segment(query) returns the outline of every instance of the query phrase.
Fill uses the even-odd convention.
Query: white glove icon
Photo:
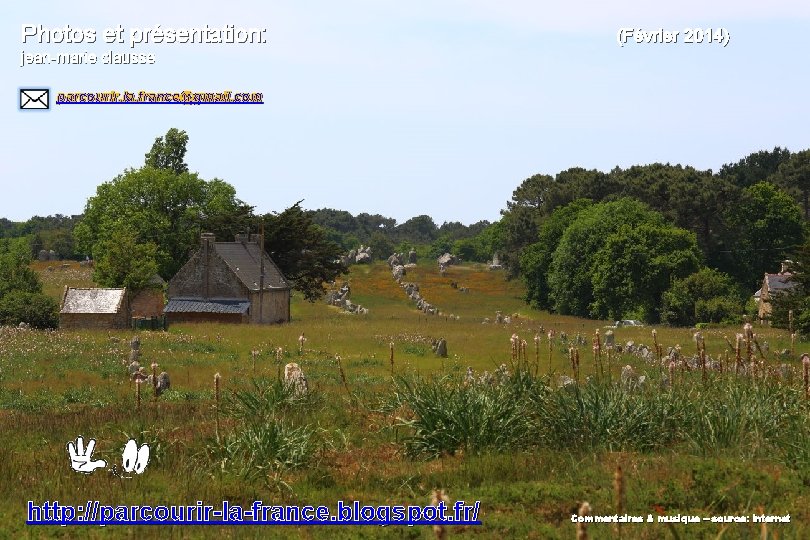
[[[106,462],[103,460],[92,461],[91,457],[96,443],[95,439],[90,439],[86,449],[84,448],[83,439],[80,435],[77,439],[74,447],[73,441],[70,441],[67,446],[68,453],[70,458],[71,466],[75,471],[85,473],[92,473],[95,469],[106,467]]]

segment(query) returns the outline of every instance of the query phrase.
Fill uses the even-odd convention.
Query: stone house
[[[780,272],[775,274],[765,273],[762,283],[762,287],[753,295],[758,305],[758,319],[762,322],[769,318],[772,311],[771,299],[777,294],[788,291],[794,287],[796,283],[790,279],[793,274],[787,270],[792,261],[783,261]]]
[[[290,317],[291,286],[274,262],[261,247],[258,235],[237,235],[234,242],[216,242],[213,234],[203,233],[200,239],[200,247],[168,283],[168,301],[165,311],[168,323],[185,322],[216,322],[264,324],[288,322]]]
[[[125,288],[74,288],[66,286],[63,294],[59,316],[59,325],[61,329],[97,328],[106,329],[115,329],[128,328],[130,320],[129,299]]]

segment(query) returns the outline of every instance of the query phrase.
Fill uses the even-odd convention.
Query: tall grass
[[[285,412],[295,408],[311,408],[320,401],[318,395],[312,391],[306,392],[296,392],[294,385],[290,385],[277,378],[260,377],[251,379],[249,388],[243,388],[237,389],[227,395],[223,401],[223,414],[243,422],[254,423],[265,423],[271,421]]]
[[[279,473],[298,468],[310,462],[315,456],[321,444],[317,436],[319,430],[311,424],[299,421],[299,417],[310,415],[317,399],[312,392],[298,393],[293,385],[289,385],[276,378],[254,378],[251,382],[251,388],[238,389],[228,394],[223,400],[222,415],[231,421],[231,429],[207,447],[207,457],[221,469],[250,481],[262,479],[267,483],[272,483]]]
[[[518,376],[494,384],[482,383],[459,384],[454,376],[445,376],[431,379],[399,378],[388,409],[404,409],[406,417],[398,417],[398,425],[411,430],[404,440],[405,450],[409,456],[432,457],[460,452],[476,454],[486,451],[508,451],[526,447],[531,443],[529,418],[524,414],[525,393],[530,390],[522,383],[532,380],[527,376]]]
[[[641,392],[631,392],[621,385],[593,380],[581,385],[571,385],[550,391],[527,406],[526,414],[533,418],[532,427],[538,444],[557,449],[602,449],[610,451],[629,450],[650,451],[672,443],[677,440],[687,416],[685,401],[672,393],[655,391]]]
[[[595,379],[558,388],[549,385],[549,379],[535,377],[527,370],[505,378],[473,383],[449,376],[425,379],[399,379],[387,411],[399,411],[399,426],[408,430],[401,443],[409,456],[430,458],[458,452],[510,451],[531,447],[557,450],[650,452],[668,450],[684,451],[703,456],[732,455],[743,459],[776,458],[789,466],[804,469],[810,464],[810,426],[810,410],[801,389],[783,384],[777,380],[753,381],[739,376],[710,380],[706,385],[695,383],[666,388],[653,382],[641,388]]]
[[[255,423],[245,425],[222,437],[221,441],[211,449],[210,456],[223,470],[229,470],[248,480],[268,479],[275,473],[300,467],[312,459],[318,446],[315,439],[315,428],[309,425],[295,427],[281,420],[274,420],[263,424]]]

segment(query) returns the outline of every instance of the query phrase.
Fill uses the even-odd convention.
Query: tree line
[[[754,153],[715,172],[686,166],[655,163],[603,171],[572,168],[553,175],[537,174],[518,184],[497,222],[482,221],[469,225],[451,221],[437,225],[429,215],[418,215],[402,223],[379,214],[353,214],[337,209],[303,210],[300,201],[281,212],[257,214],[254,207],[236,197],[235,188],[220,178],[207,180],[190,171],[185,159],[188,135],[174,128],[154,141],[140,168],[130,169],[97,187],[80,216],[35,217],[21,224],[0,218],[0,238],[23,238],[30,257],[36,257],[40,249],[54,250],[60,259],[95,259],[95,281],[103,286],[142,288],[157,274],[168,281],[197,247],[200,232],[212,232],[221,240],[232,239],[236,233],[265,231],[265,248],[306,299],[314,301],[329,283],[346,271],[337,261],[341,254],[362,244],[370,245],[375,256],[384,259],[393,252],[415,249],[423,256],[435,257],[449,251],[467,261],[489,261],[497,252],[509,278],[522,278],[527,286],[526,301],[535,307],[559,313],[601,318],[634,318],[678,324],[727,320],[738,317],[765,272],[777,271],[782,260],[796,255],[805,241],[810,209],[810,150],[793,153],[780,147]]]
[[[680,324],[738,319],[746,301],[760,285],[765,272],[778,272],[782,260],[791,258],[805,242],[809,212],[810,150],[794,153],[778,147],[770,151],[759,151],[724,167],[718,172],[660,163],[604,172],[573,167],[556,175],[534,175],[518,185],[502,213],[496,242],[511,277],[523,277],[527,286],[527,301],[536,307],[562,313],[589,317],[636,318]]]

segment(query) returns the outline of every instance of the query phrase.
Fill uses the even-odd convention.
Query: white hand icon
[[[73,470],[85,473],[91,473],[97,468],[105,468],[107,463],[103,460],[92,461],[91,457],[96,443],[95,439],[90,439],[85,451],[82,437],[77,437],[76,445],[71,441],[68,443],[67,448]]]

